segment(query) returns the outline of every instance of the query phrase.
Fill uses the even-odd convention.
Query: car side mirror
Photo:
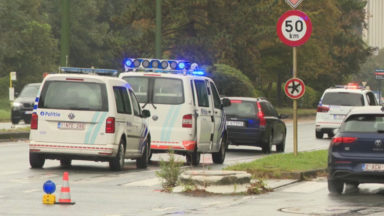
[[[288,117],[288,115],[284,114],[280,114],[279,117],[281,119],[287,119]]]
[[[19,92],[15,92],[14,95],[15,98],[19,96]]]
[[[140,115],[144,118],[147,118],[151,116],[150,111],[148,110],[142,110],[142,115]]]
[[[231,105],[231,101],[227,98],[223,98],[222,101],[222,107],[227,107]]]

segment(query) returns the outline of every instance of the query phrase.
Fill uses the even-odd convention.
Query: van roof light
[[[112,76],[116,76],[118,75],[118,71],[113,69],[103,69],[87,68],[69,67],[60,67],[60,73],[66,73],[85,74],[92,74],[103,75]]]

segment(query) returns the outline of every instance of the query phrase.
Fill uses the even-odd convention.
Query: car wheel
[[[71,164],[72,160],[70,159],[61,159],[60,162],[61,167],[66,168],[72,167],[71,166]]]
[[[321,132],[317,132],[316,130],[316,138],[321,139],[323,138],[323,133]]]
[[[32,153],[30,151],[29,156],[29,161],[32,168],[42,168],[45,162],[45,158],[44,156],[40,154]]]
[[[284,135],[283,141],[277,145],[276,146],[276,152],[284,152],[285,150],[285,140],[286,136]]]
[[[264,143],[262,147],[262,152],[266,154],[270,154],[271,152],[273,138],[272,133],[269,133],[268,138],[269,139],[265,142]]]
[[[123,169],[125,160],[125,153],[124,142],[125,141],[121,140],[119,145],[119,149],[117,154],[116,157],[109,162],[110,168],[112,170],[117,171],[121,171]]]
[[[147,168],[149,161],[150,151],[149,147],[148,138],[145,142],[144,152],[143,153],[141,157],[137,159],[136,160],[136,167],[139,169],[143,169]]]
[[[328,179],[328,189],[330,193],[339,194],[341,194],[343,192],[344,184],[342,181],[338,180],[332,180]]]
[[[13,124],[18,124],[20,120],[21,119],[11,118],[12,125]]]
[[[214,163],[219,164],[223,164],[224,160],[225,160],[227,145],[227,140],[225,136],[221,139],[221,144],[220,148],[218,152],[212,153],[212,159]]]
[[[192,153],[188,153],[186,154],[186,158],[187,162],[189,165],[198,166],[200,162],[200,152],[197,152],[197,151],[196,147],[195,149]]]

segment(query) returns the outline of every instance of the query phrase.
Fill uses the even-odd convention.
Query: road
[[[134,161],[126,160],[128,164],[122,172],[113,172],[109,170],[108,163],[101,163],[82,161],[73,161],[73,167],[67,170],[61,168],[58,161],[47,160],[44,169],[30,169],[28,161],[28,141],[15,142],[0,143],[0,161],[3,165],[0,169],[0,215],[103,215],[107,216],[132,215],[218,215],[226,216],[241,215],[290,215],[294,214],[309,215],[379,215],[384,211],[382,199],[384,188],[380,185],[362,185],[358,191],[350,187],[343,196],[329,196],[327,189],[326,179],[322,178],[311,181],[301,182],[277,189],[273,192],[261,195],[205,195],[161,192],[161,183],[155,174],[159,167],[158,162],[162,156],[166,158],[167,154],[153,155],[155,163],[151,164],[147,170],[136,170]],[[42,189],[43,183],[48,180],[54,181],[57,185],[56,197],[60,196],[60,188],[62,184],[62,176],[64,171],[68,170],[72,201],[77,203],[73,205],[55,205],[51,206],[42,204],[42,197],[44,193]],[[203,164],[196,169],[219,169],[224,166],[235,163],[253,160],[264,156],[258,148],[246,147],[231,147],[229,151],[224,165],[212,165],[209,157],[205,154],[202,159]],[[299,150],[302,151],[327,148],[330,139],[319,140],[315,139],[313,122],[304,122],[299,124]],[[292,151],[292,127],[288,123],[287,151]]]

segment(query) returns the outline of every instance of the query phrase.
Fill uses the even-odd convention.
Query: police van
[[[316,127],[315,132],[316,138],[321,139],[326,132],[328,137],[332,137],[335,135],[335,131],[339,128],[345,117],[350,111],[352,108],[366,106],[374,106],[379,105],[374,94],[372,91],[361,86],[357,83],[349,83],[346,85],[337,85],[333,87],[326,89],[323,94],[318,104],[315,123]]]
[[[116,77],[101,76],[106,74],[117,73],[116,70],[103,69],[71,68],[61,68],[61,73],[47,75],[43,81],[36,99],[32,115],[30,129],[29,160],[32,168],[42,168],[46,159],[58,159],[63,167],[71,166],[72,160],[82,160],[105,161],[109,162],[110,168],[118,171],[123,169],[125,159],[135,159],[137,168],[146,168],[149,160],[151,137],[145,119],[151,115],[147,109],[142,111],[133,91],[127,82]]]
[[[144,59],[127,59],[125,63],[125,71],[118,76],[125,80],[131,85],[135,92],[142,108],[149,109],[153,116],[147,120],[151,131],[151,152],[164,152],[172,150],[176,153],[185,155],[188,163],[197,166],[200,162],[200,153],[212,153],[212,162],[220,164],[224,162],[227,146],[227,133],[225,121],[225,115],[222,107],[230,105],[229,99],[221,102],[219,94],[213,81],[209,78],[204,76],[204,72],[198,70],[197,64],[184,61],[176,60]]]

